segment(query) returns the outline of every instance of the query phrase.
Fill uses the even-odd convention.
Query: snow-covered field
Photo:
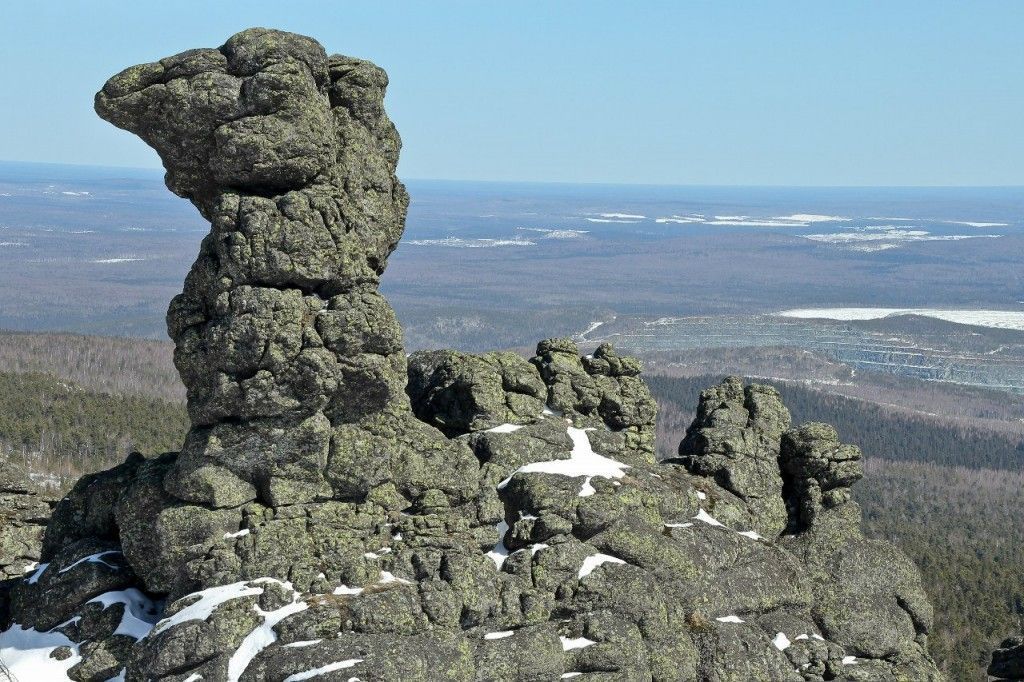
[[[17,680],[59,681],[68,680],[67,671],[81,661],[77,644],[59,632],[40,632],[33,629],[26,629],[17,624],[6,630],[0,632],[0,658]],[[60,660],[49,656],[57,647],[68,647],[72,655]]]
[[[958,241],[966,239],[989,238],[998,238],[1003,235],[991,234],[934,234],[928,230],[910,229],[893,225],[880,225],[876,226],[857,227],[847,231],[802,235],[805,239],[840,246],[847,246],[850,250],[867,252],[880,251],[896,248],[906,243],[928,241]]]
[[[526,247],[538,245],[535,241],[524,239],[497,239],[489,238],[467,239],[451,237],[440,239],[409,240],[403,243],[418,246],[438,246],[458,248]]]
[[[792,309],[779,312],[778,316],[807,319],[828,319],[846,321],[879,319],[903,315],[918,315],[960,324],[1006,329],[1024,330],[1024,311],[988,310],[961,310],[918,308],[850,308],[822,308]]]

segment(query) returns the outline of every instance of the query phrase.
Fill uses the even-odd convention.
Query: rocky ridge
[[[0,638],[27,637],[54,655],[44,663],[75,681],[402,680],[940,680],[926,649],[932,613],[915,566],[892,545],[863,538],[849,488],[862,474],[859,451],[822,423],[795,427],[775,390],[730,379],[706,391],[677,457],[658,463],[653,455],[656,408],[635,361],[605,344],[586,356],[567,338],[542,341],[529,361],[511,353],[420,352],[406,358],[397,317],[376,286],[403,229],[408,197],[395,175],[400,139],[382,107],[387,75],[369,62],[328,54],[310,37],[250,28],[216,49],[194,50],[125,71],[109,80],[95,100],[100,116],[153,145],[165,163],[168,188],[194,203],[212,227],[167,319],[193,425],[181,451],[147,459],[134,454],[116,468],[83,478],[56,508],[44,536],[39,567],[10,581],[10,613]]]
[[[990,665],[987,672],[990,677],[997,680],[1024,680],[1024,636],[1006,638],[993,653]]]

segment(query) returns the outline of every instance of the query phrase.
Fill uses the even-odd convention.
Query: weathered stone
[[[194,203],[212,227],[167,320],[193,423],[181,453],[131,459],[109,471],[84,478],[55,510],[35,574],[11,581],[13,623],[60,629],[80,647],[74,679],[111,678],[124,668],[127,681],[342,679],[386,681],[595,680],[940,680],[926,649],[932,614],[915,567],[892,546],[863,538],[849,488],[860,476],[859,452],[821,424],[790,430],[790,416],[775,390],[731,379],[705,392],[677,459],[659,463],[653,458],[656,406],[641,376],[641,364],[604,344],[585,356],[570,339],[542,340],[529,362],[511,353],[424,352],[405,358],[398,319],[376,285],[402,232],[408,196],[394,174],[400,141],[382,106],[387,76],[369,62],[329,55],[310,37],[250,28],[216,49],[195,50],[119,73],[96,96],[99,115],[149,142],[165,162],[168,188]]]
[[[731,377],[719,385],[702,392],[696,417],[679,446],[679,459],[692,473],[713,478],[718,485],[739,497],[752,510],[755,530],[768,537],[778,535],[786,526],[786,512],[782,497],[782,483],[779,473],[779,438],[790,426],[790,416],[775,389],[763,386],[744,386],[738,378]]]
[[[991,662],[988,669],[988,675],[1000,680],[1024,680],[1024,637],[1012,637],[1002,641],[998,649],[993,652]]]
[[[15,467],[8,461],[0,459],[0,631],[7,627],[10,604],[10,593],[20,579],[33,570],[40,558],[45,528],[51,514],[53,503],[49,496],[30,483],[26,473]]]
[[[28,566],[38,561],[45,527],[51,515],[52,505],[50,498],[37,487],[30,483],[26,474],[18,470],[8,462],[0,459],[0,581],[22,576]]]
[[[784,483],[784,494],[787,500],[789,521],[788,532],[795,533],[813,529],[827,520],[835,524],[844,524],[849,533],[858,533],[860,518],[858,507],[851,500],[850,487],[863,476],[860,450],[856,446],[841,444],[834,428],[827,424],[809,423],[782,435],[779,459]]]
[[[84,539],[66,546],[55,557],[47,557],[32,574],[17,582],[11,592],[11,610],[19,624],[42,631],[50,630],[70,620],[91,600],[105,593],[123,589],[137,583],[137,578],[116,545],[90,539]]]
[[[521,424],[535,422],[546,404],[547,390],[535,367],[514,353],[489,353],[477,356],[455,351],[415,352],[409,359],[409,392],[416,416],[452,435],[498,427],[504,424]]]

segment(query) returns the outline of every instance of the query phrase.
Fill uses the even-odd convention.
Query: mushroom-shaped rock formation
[[[83,478],[57,508],[45,535],[41,568],[13,585],[8,626],[71,642],[61,654],[70,679],[172,682],[327,679],[402,682],[437,680],[939,680],[926,648],[931,614],[915,567],[890,545],[863,539],[848,488],[861,475],[859,453],[818,424],[794,430],[777,392],[731,379],[705,393],[678,458],[660,463],[653,457],[656,409],[637,362],[604,345],[585,356],[570,339],[543,340],[529,361],[509,353],[403,352],[400,326],[376,284],[402,232],[408,197],[394,174],[400,141],[382,106],[386,75],[370,63],[326,53],[312,38],[252,28],[214,50],[194,50],[115,75],[96,97],[99,115],[145,139],[164,159],[169,189],[192,201],[213,226],[167,319],[193,422],[182,451],[151,458],[134,455],[117,468]]]

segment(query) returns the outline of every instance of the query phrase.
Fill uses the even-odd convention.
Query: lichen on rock
[[[19,579],[34,571],[39,562],[44,531],[55,500],[31,483],[28,474],[5,459],[0,459],[0,625],[4,624],[9,608],[9,593],[15,579]]]
[[[192,201],[212,226],[167,320],[193,423],[180,453],[130,458],[114,469],[85,477],[58,506],[44,538],[41,571],[13,582],[10,621],[21,627],[60,631],[78,646],[72,680],[105,680],[123,670],[128,681],[356,679],[371,681],[457,680],[939,680],[926,648],[931,615],[916,568],[890,544],[863,539],[849,488],[861,475],[859,452],[821,424],[794,428],[775,390],[731,379],[705,392],[678,457],[659,463],[654,456],[656,406],[642,378],[640,363],[605,344],[586,355],[569,339],[544,339],[528,361],[511,353],[418,352],[406,358],[399,323],[376,285],[403,231],[408,196],[395,175],[400,140],[383,107],[386,74],[368,62],[328,54],[310,37],[250,28],[216,49],[192,50],[112,77],[95,99],[101,117],[138,135],[159,152],[170,190]]]

